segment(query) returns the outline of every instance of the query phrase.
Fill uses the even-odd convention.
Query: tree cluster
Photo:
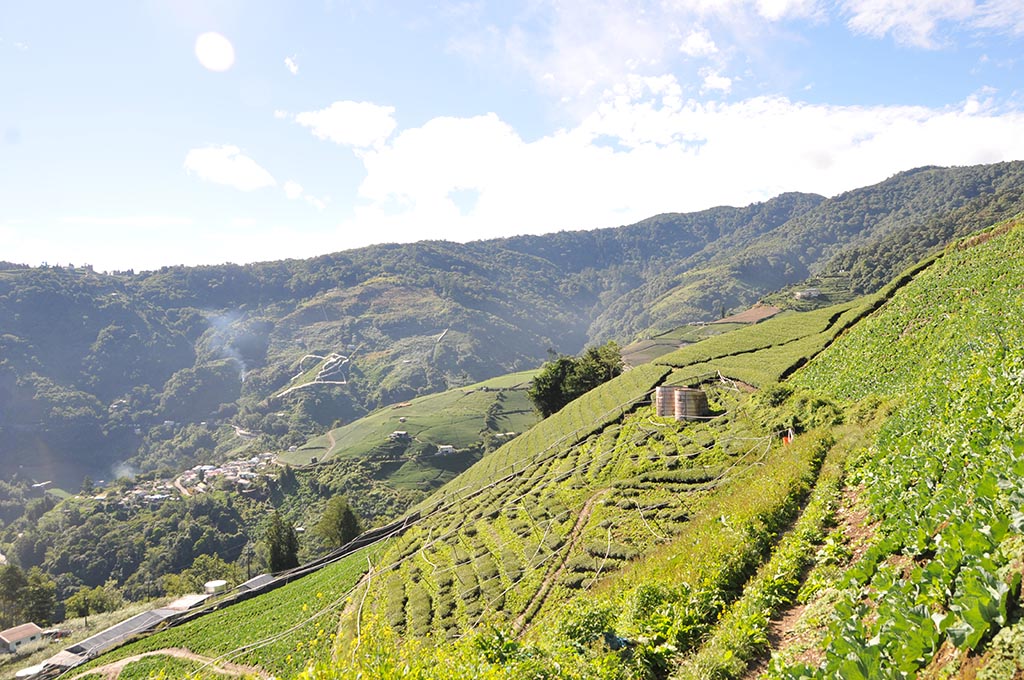
[[[26,573],[16,565],[8,564],[0,568],[0,628],[6,628],[32,621],[40,625],[47,625],[53,621],[56,605],[56,587],[54,582],[38,568],[32,568]]]
[[[65,600],[64,604],[67,614],[83,617],[88,621],[88,616],[116,610],[124,606],[124,599],[113,580],[108,580],[105,584],[91,588],[83,586]]]
[[[293,524],[283,519],[278,512],[274,511],[271,516],[269,525],[266,530],[264,538],[268,555],[268,560],[270,571],[275,573],[299,566],[298,555],[299,544],[296,531]]]
[[[360,534],[362,528],[359,518],[350,507],[346,499],[342,496],[335,496],[329,500],[317,527],[317,531],[330,547],[335,548],[341,547]]]
[[[581,356],[559,356],[544,364],[541,370],[534,379],[528,392],[529,397],[542,416],[546,417],[560,410],[567,404],[585,393],[622,373],[623,365],[619,346],[612,340],[603,345],[589,348]]]

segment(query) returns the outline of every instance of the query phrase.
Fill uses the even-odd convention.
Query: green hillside
[[[68,598],[79,586],[98,587],[110,581],[129,599],[153,597],[164,592],[168,575],[184,571],[200,555],[211,553],[242,566],[244,549],[258,547],[269,511],[276,508],[294,525],[315,528],[330,497],[345,495],[366,526],[381,523],[397,516],[517,434],[527,430],[539,419],[525,393],[532,371],[503,376],[456,390],[414,399],[398,408],[388,407],[280,456],[297,469],[285,472],[274,465],[242,493],[228,485],[213,486],[208,492],[181,499],[176,491],[158,503],[121,503],[134,484],[128,480],[106,485],[101,498],[71,497],[59,502],[55,493],[44,495],[25,484],[2,488],[12,500],[0,507],[8,524],[0,533],[6,555],[20,564],[38,564],[60,582],[60,598]],[[315,530],[304,534],[299,555],[309,560],[329,549]],[[245,556],[245,569],[261,568],[263,554]],[[250,440],[235,455],[246,459],[257,451]],[[20,505],[32,507],[32,517],[18,517]],[[397,428],[408,432],[408,438],[388,439]],[[442,444],[455,447],[452,453],[439,453]],[[332,437],[334,444],[332,455],[326,455]]]
[[[267,562],[263,532],[274,509],[304,532],[299,555],[308,560],[329,550],[316,528],[328,498],[342,494],[369,525],[418,507],[421,518],[394,549],[400,567],[367,583],[366,625],[349,611],[341,635],[450,636],[473,640],[485,622],[536,657],[583,670],[596,663],[632,665],[643,653],[673,669],[691,655],[713,655],[725,641],[702,616],[733,620],[775,591],[766,585],[742,600],[742,587],[762,582],[772,545],[799,583],[810,564],[804,559],[829,523],[848,457],[886,437],[894,416],[934,374],[958,389],[956,376],[927,371],[937,337],[961,322],[971,303],[908,320],[863,367],[853,358],[831,364],[826,375],[814,372],[863,328],[960,251],[941,254],[943,243],[1024,209],[1024,163],[961,168],[922,168],[831,199],[793,193],[746,207],[660,215],[626,227],[456,244],[443,242],[377,246],[305,260],[104,274],[89,269],[4,267],[0,281],[0,459],[9,476],[0,481],[0,550],[22,569],[38,568],[58,601],[107,579],[131,600],[163,594],[166,576],[216,552],[235,570]],[[652,576],[667,630],[652,632],[648,618],[623,619],[625,600],[611,598],[603,627],[633,653],[551,636],[582,590],[633,592],[617,583],[676,540],[703,541],[700,527],[730,521],[727,506],[761,481],[776,485],[730,511],[756,540],[742,542],[728,582],[709,584],[710,608],[687,610],[678,582]],[[627,373],[535,427],[521,384],[479,384],[492,376],[535,369],[546,355],[610,337],[625,341],[653,336],[629,348]],[[298,469],[273,467],[237,484],[221,476],[207,494],[178,499],[174,479],[189,467],[278,454]],[[651,420],[650,393],[657,384],[704,385],[713,406],[707,422],[684,425]],[[784,312],[753,326],[698,325],[769,297]],[[1013,272],[986,271],[988,260],[955,255],[962,269],[977,266],[996,291]],[[1016,322],[1009,316],[977,326],[1000,337]],[[803,521],[793,513],[797,503],[822,510]],[[892,357],[905,346],[914,358],[907,367]],[[777,436],[793,429],[798,441],[786,449]],[[910,368],[922,372],[918,383],[900,381]],[[942,346],[958,358],[975,347]],[[981,243],[965,252],[983,254],[995,245]],[[907,313],[930,308],[924,296]],[[938,643],[951,638],[936,624]]]
[[[362,603],[362,616],[340,607],[332,614],[341,636],[334,648],[339,654],[357,635],[449,638],[478,633],[484,623],[531,637],[550,628],[544,623],[585,592],[605,590],[610,579],[639,579],[645,569],[657,580],[669,579],[656,556],[681,543],[703,542],[719,519],[734,516],[741,539],[729,548],[720,529],[703,549],[707,562],[686,568],[721,572],[708,594],[721,599],[757,565],[761,553],[793,513],[793,502],[806,496],[824,450],[817,436],[789,449],[781,446],[777,430],[795,424],[767,421],[748,392],[727,381],[707,385],[714,416],[705,422],[687,424],[653,417],[649,394],[656,384],[678,384],[717,357],[758,357],[763,352],[813,336],[820,347],[837,333],[837,323],[854,305],[824,311],[787,315],[746,330],[730,341],[725,334],[682,350],[673,365],[642,365],[590,393],[491,454],[417,506],[423,519],[383,551],[363,585],[350,594]],[[814,404],[796,409],[806,419],[835,417],[834,411]],[[148,640],[116,652],[112,659],[164,644]],[[760,527],[755,541],[746,541],[746,525]],[[192,650],[208,656],[217,650],[198,644]],[[312,584],[329,577],[320,573],[305,578]],[[314,653],[306,659],[325,659]]]
[[[313,457],[323,462],[333,456],[355,458],[365,456],[376,448],[388,445],[390,435],[397,430],[407,432],[410,440],[403,450],[432,450],[441,445],[452,445],[458,450],[482,446],[481,428],[490,431],[489,442],[499,441],[507,433],[520,433],[530,428],[538,419],[526,393],[535,371],[526,371],[388,406],[345,426],[331,430],[326,434],[311,440],[293,452],[282,453],[278,458],[291,464],[302,465],[310,463]]]
[[[1018,313],[1024,302],[1024,225],[1013,221],[961,243],[902,277],[878,297],[831,310],[780,317],[764,336],[724,335],[686,348],[659,365],[641,367],[594,391],[481,462],[420,505],[422,519],[382,553],[350,597],[361,605],[333,612],[340,625],[331,653],[307,653],[318,677],[595,677],[745,677],[752,662],[771,678],[990,677],[1013,677],[1024,669],[1017,658],[1021,605],[1021,486],[1024,332]],[[724,381],[707,385],[713,418],[690,424],[655,418],[643,400],[655,383],[685,381],[699,368],[722,368],[745,357],[750,374],[779,375],[825,346],[782,385],[764,381],[756,394]],[[792,429],[797,438],[787,446],[777,436]]]
[[[798,377],[798,382],[849,404],[883,399],[892,412],[871,446],[853,460],[848,486],[873,523],[861,557],[827,590],[807,595],[812,604],[828,598],[838,617],[817,641],[824,653],[819,668],[809,669],[790,653],[778,661],[776,677],[892,677],[925,669],[977,673],[977,677],[1017,677],[1024,669],[1019,653],[1021,560],[1024,556],[1019,508],[1022,495],[1024,332],[1019,313],[1024,299],[1024,228],[1015,220],[953,248],[928,274],[917,279],[880,314],[866,321]]]
[[[609,338],[624,343],[748,307],[775,290],[814,277],[842,284],[821,298],[830,305],[876,290],[898,272],[945,242],[1024,209],[1024,163],[1006,163],[962,168],[922,168],[831,199],[792,193],[743,208],[720,207],[690,214],[666,213],[629,226],[456,244],[440,242],[376,246],[304,260],[196,267],[164,267],[158,271],[109,275],[87,269],[4,267],[0,292],[0,461],[25,465],[25,474],[75,489],[84,475],[107,479],[122,462],[141,472],[178,469],[236,449],[231,427],[199,445],[191,432],[173,441],[155,428],[168,420],[184,428],[203,422],[229,423],[255,434],[260,449],[284,450],[383,406],[539,365],[549,349],[571,353]],[[317,378],[331,357],[338,357],[331,371]]]
[[[842,276],[846,295],[825,296],[826,303],[842,301],[877,290],[898,273],[948,242],[1024,211],[1024,166],[1012,163],[968,168],[923,168],[898,174],[874,186],[850,191],[822,202],[763,235],[737,243],[735,248],[710,248],[691,257],[669,262],[641,285],[618,298],[604,310],[590,329],[593,337],[626,337],[646,330],[667,331],[685,320],[716,318],[708,310],[742,308],[783,287],[803,281],[810,276]]]

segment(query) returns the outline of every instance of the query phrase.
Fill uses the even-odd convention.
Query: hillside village
[[[275,453],[265,452],[246,459],[232,460],[219,465],[199,464],[173,478],[150,480],[136,485],[124,492],[118,503],[126,507],[132,507],[141,503],[156,504],[175,496],[186,497],[207,492],[213,488],[249,493],[256,491],[255,484],[259,479],[277,475],[280,469]],[[92,497],[95,501],[105,501],[113,500],[105,492]]]

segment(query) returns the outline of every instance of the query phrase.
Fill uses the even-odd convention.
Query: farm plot
[[[340,612],[354,593],[357,582],[382,549],[383,544],[358,551],[323,569],[270,592],[130,643],[98,658],[84,666],[84,670],[138,654],[173,648],[183,648],[220,662],[232,662],[261,668],[277,675],[294,674],[304,668],[308,659],[319,657],[332,646]]]
[[[770,438],[756,435],[756,425],[737,412],[741,395],[726,389],[712,388],[714,404],[722,407],[722,417],[714,423],[687,424],[653,417],[651,407],[643,406],[603,431],[547,449],[545,455],[526,460],[498,484],[448,490],[420,507],[428,514],[423,523],[410,529],[383,560],[393,565],[387,579],[376,579],[367,598],[367,604],[397,632],[417,636],[458,637],[486,622],[526,629],[531,621],[575,594],[597,587],[602,578],[619,571],[633,559],[676,535],[700,506],[732,473],[756,461]]]
[[[389,441],[389,436],[396,431],[406,431],[410,438],[422,445],[453,445],[457,450],[480,444],[482,429],[491,429],[493,433],[523,432],[537,422],[537,416],[527,396],[523,381],[530,373],[517,373],[480,384],[416,398],[409,402],[386,407],[308,442],[296,451],[281,453],[278,457],[285,462],[298,465],[309,464],[314,457],[321,461],[334,457],[358,459],[369,455],[375,448]]]

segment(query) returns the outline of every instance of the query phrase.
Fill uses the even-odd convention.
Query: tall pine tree
[[[271,572],[278,572],[298,566],[298,540],[293,524],[282,519],[279,513],[275,509],[265,535],[265,540],[268,551],[268,559]]]

